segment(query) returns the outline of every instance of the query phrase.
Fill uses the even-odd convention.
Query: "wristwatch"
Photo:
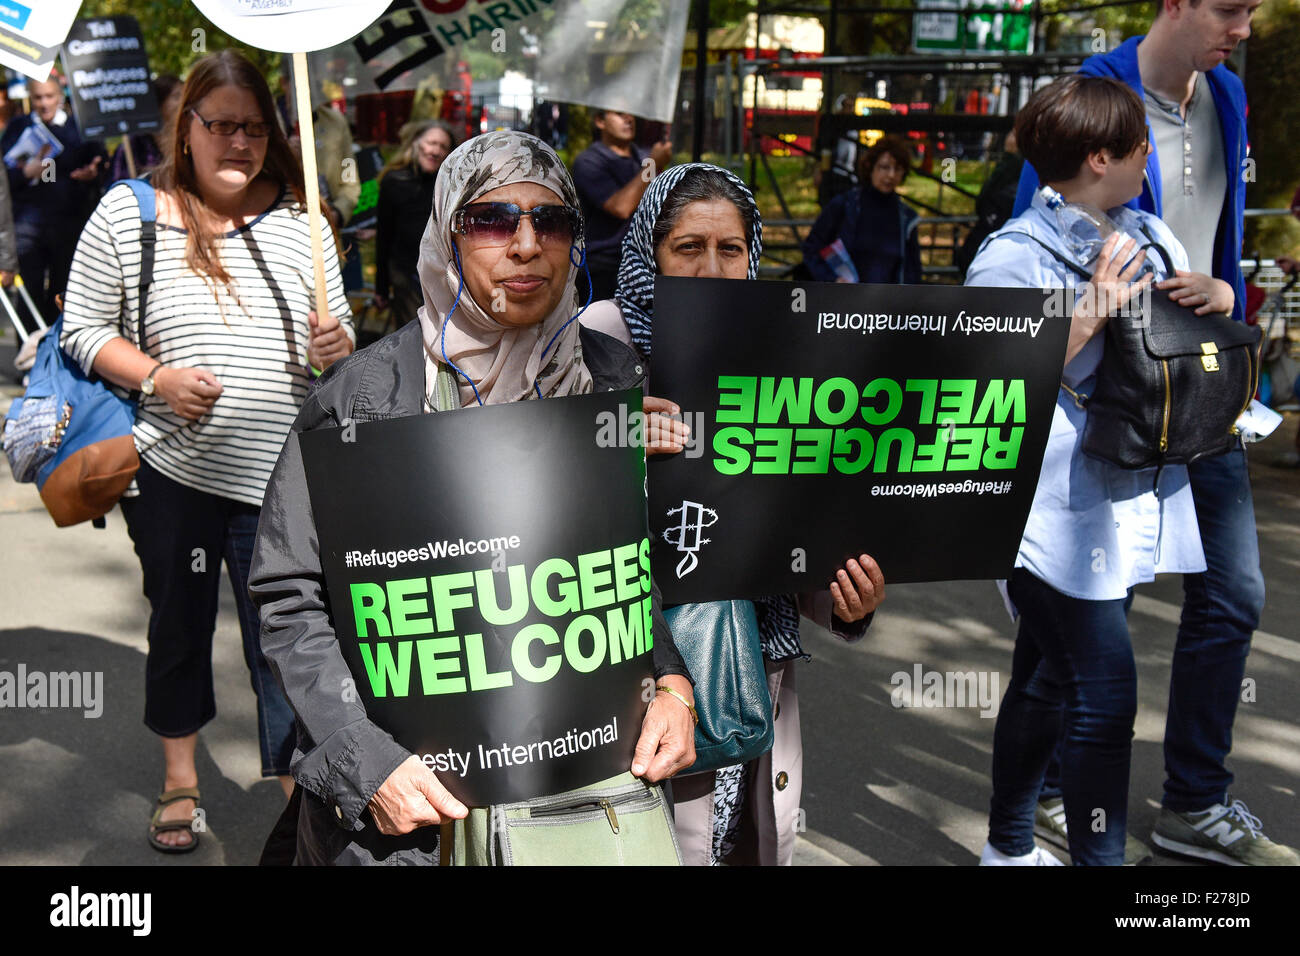
[[[139,390],[144,396],[152,396],[155,392],[155,382],[154,377],[158,371],[164,367],[164,363],[158,363],[141,382]]]

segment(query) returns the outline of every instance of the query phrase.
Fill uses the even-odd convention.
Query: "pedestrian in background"
[[[1245,444],[1225,454],[1199,459],[1188,466],[1207,570],[1183,577],[1184,603],[1175,642],[1164,740],[1165,784],[1153,842],[1167,850],[1231,865],[1300,865],[1299,854],[1264,837],[1262,822],[1228,792],[1234,778],[1226,762],[1253,632],[1258,626],[1265,595]],[[1113,77],[1129,85],[1143,103],[1152,149],[1146,160],[1143,188],[1127,205],[1163,218],[1187,250],[1190,269],[1225,281],[1235,292],[1226,309],[1238,320],[1244,320],[1245,286],[1240,266],[1245,204],[1245,170],[1248,147],[1245,87],[1225,64],[1236,45],[1250,36],[1251,19],[1263,0],[1230,0],[1207,3],[1194,0],[1161,0],[1147,36],[1130,38],[1113,51],[1088,58],[1080,73]],[[1045,831],[1065,840],[1059,821],[1059,793],[1051,771],[1042,798]],[[1022,174],[1016,212],[1028,207],[1039,181],[1031,163]]]
[[[75,122],[66,108],[61,80],[54,74],[48,81],[31,81],[28,85],[33,112],[11,120],[0,139],[0,156],[4,156],[12,205],[20,272],[24,283],[47,322],[52,322],[58,315],[57,297],[63,295],[77,238],[98,195],[100,170],[107,156],[101,144],[84,142]],[[59,146],[44,145],[33,151],[15,150],[24,134],[33,127],[43,136],[52,135]]]
[[[1152,215],[1122,205],[1141,191],[1149,147],[1141,100],[1115,79],[1077,75],[1056,81],[1035,93],[1016,118],[1016,136],[1023,154],[1066,201],[1105,210],[1121,231],[1112,234],[1091,261],[1081,261],[1043,196],[987,239],[970,267],[967,286],[1074,289],[1076,276],[1067,262],[1091,276],[1072,313],[1064,366],[1040,476],[1005,595],[1019,621],[1010,682],[998,712],[994,738],[989,834],[980,865],[1061,865],[1057,859],[1034,845],[1035,807],[1059,734],[1063,737],[1060,772],[1071,859],[1075,865],[1121,865],[1125,859],[1128,787],[1137,696],[1136,664],[1127,621],[1132,587],[1163,573],[1193,573],[1205,568],[1186,465],[1128,469],[1084,455],[1081,447],[1087,412],[1076,396],[1092,394],[1105,342],[1105,325],[1153,280],[1141,271],[1147,255],[1130,236],[1148,236],[1196,286],[1176,294],[1184,307],[1230,308],[1233,291],[1225,282],[1186,272],[1187,253],[1166,225]],[[1153,256],[1154,279],[1162,283],[1175,277],[1161,256]]]
[[[10,287],[19,269],[19,263],[14,222],[9,190],[8,177],[0,177],[0,286],[6,289]]]
[[[863,153],[858,166],[859,187],[840,194],[830,201],[818,217],[803,244],[803,263],[816,280],[873,283],[920,283],[922,274],[919,243],[916,232],[919,215],[898,196],[897,189],[907,178],[911,163],[907,145],[896,137],[884,137]],[[838,239],[851,262],[856,278],[828,264],[827,249]]]
[[[573,176],[581,204],[586,231],[587,265],[590,275],[592,301],[611,299],[615,294],[621,247],[630,219],[653,177],[671,163],[671,141],[659,141],[647,154],[635,143],[636,120],[630,113],[608,110],[594,110],[591,115],[596,135],[591,145],[574,160]],[[580,287],[580,295],[588,291]]]
[[[452,127],[442,120],[427,120],[411,124],[403,130],[402,143],[394,157],[380,174],[377,210],[375,260],[375,304],[380,309],[391,306],[397,329],[414,319],[423,299],[416,270],[421,238],[431,210],[435,183],[443,162],[456,145]]]

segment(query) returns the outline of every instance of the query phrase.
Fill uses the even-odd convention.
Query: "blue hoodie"
[[[1235,289],[1233,319],[1244,321],[1244,279],[1240,268],[1245,200],[1244,166],[1248,151],[1245,90],[1242,81],[1221,63],[1206,75],[1222,128],[1228,182],[1233,185],[1228,194],[1216,234],[1214,275],[1228,282]],[[1079,72],[1090,75],[1113,77],[1130,86],[1145,103],[1136,49],[1143,37],[1133,37],[1109,53],[1094,55],[1082,64]],[[1157,152],[1153,148],[1147,160],[1143,192],[1126,205],[1162,216],[1162,183]],[[1037,172],[1026,162],[1022,172],[1014,212],[1017,216],[1028,208],[1039,185]]]

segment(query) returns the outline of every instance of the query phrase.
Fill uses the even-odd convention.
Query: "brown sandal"
[[[199,834],[192,829],[192,820],[184,820],[161,821],[160,817],[164,809],[171,804],[184,799],[192,799],[198,808],[201,793],[197,787],[181,787],[162,793],[158,798],[151,819],[148,835],[150,845],[160,852],[174,854],[190,852],[197,848],[199,841]],[[192,838],[187,844],[170,845],[157,839],[158,834],[169,831],[189,830]]]

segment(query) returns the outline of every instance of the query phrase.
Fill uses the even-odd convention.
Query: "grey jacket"
[[[310,393],[279,458],[264,499],[250,577],[250,592],[260,611],[262,648],[296,714],[298,738],[291,769],[302,793],[297,825],[297,862],[301,864],[437,864],[438,827],[424,827],[400,838],[381,835],[365,809],[377,789],[411,753],[370,720],[357,694],[343,694],[344,681],[351,677],[333,630],[297,434],[316,428],[340,427],[346,418],[358,423],[421,414],[426,374],[419,322],[413,323],[328,369]],[[583,356],[599,391],[635,387],[645,376],[637,353],[608,336],[582,328]],[[653,663],[656,679],[670,673],[690,677],[663,618],[655,588]]]
[[[8,176],[0,176],[0,272],[17,272],[19,267],[18,263],[15,231],[9,186]]]

